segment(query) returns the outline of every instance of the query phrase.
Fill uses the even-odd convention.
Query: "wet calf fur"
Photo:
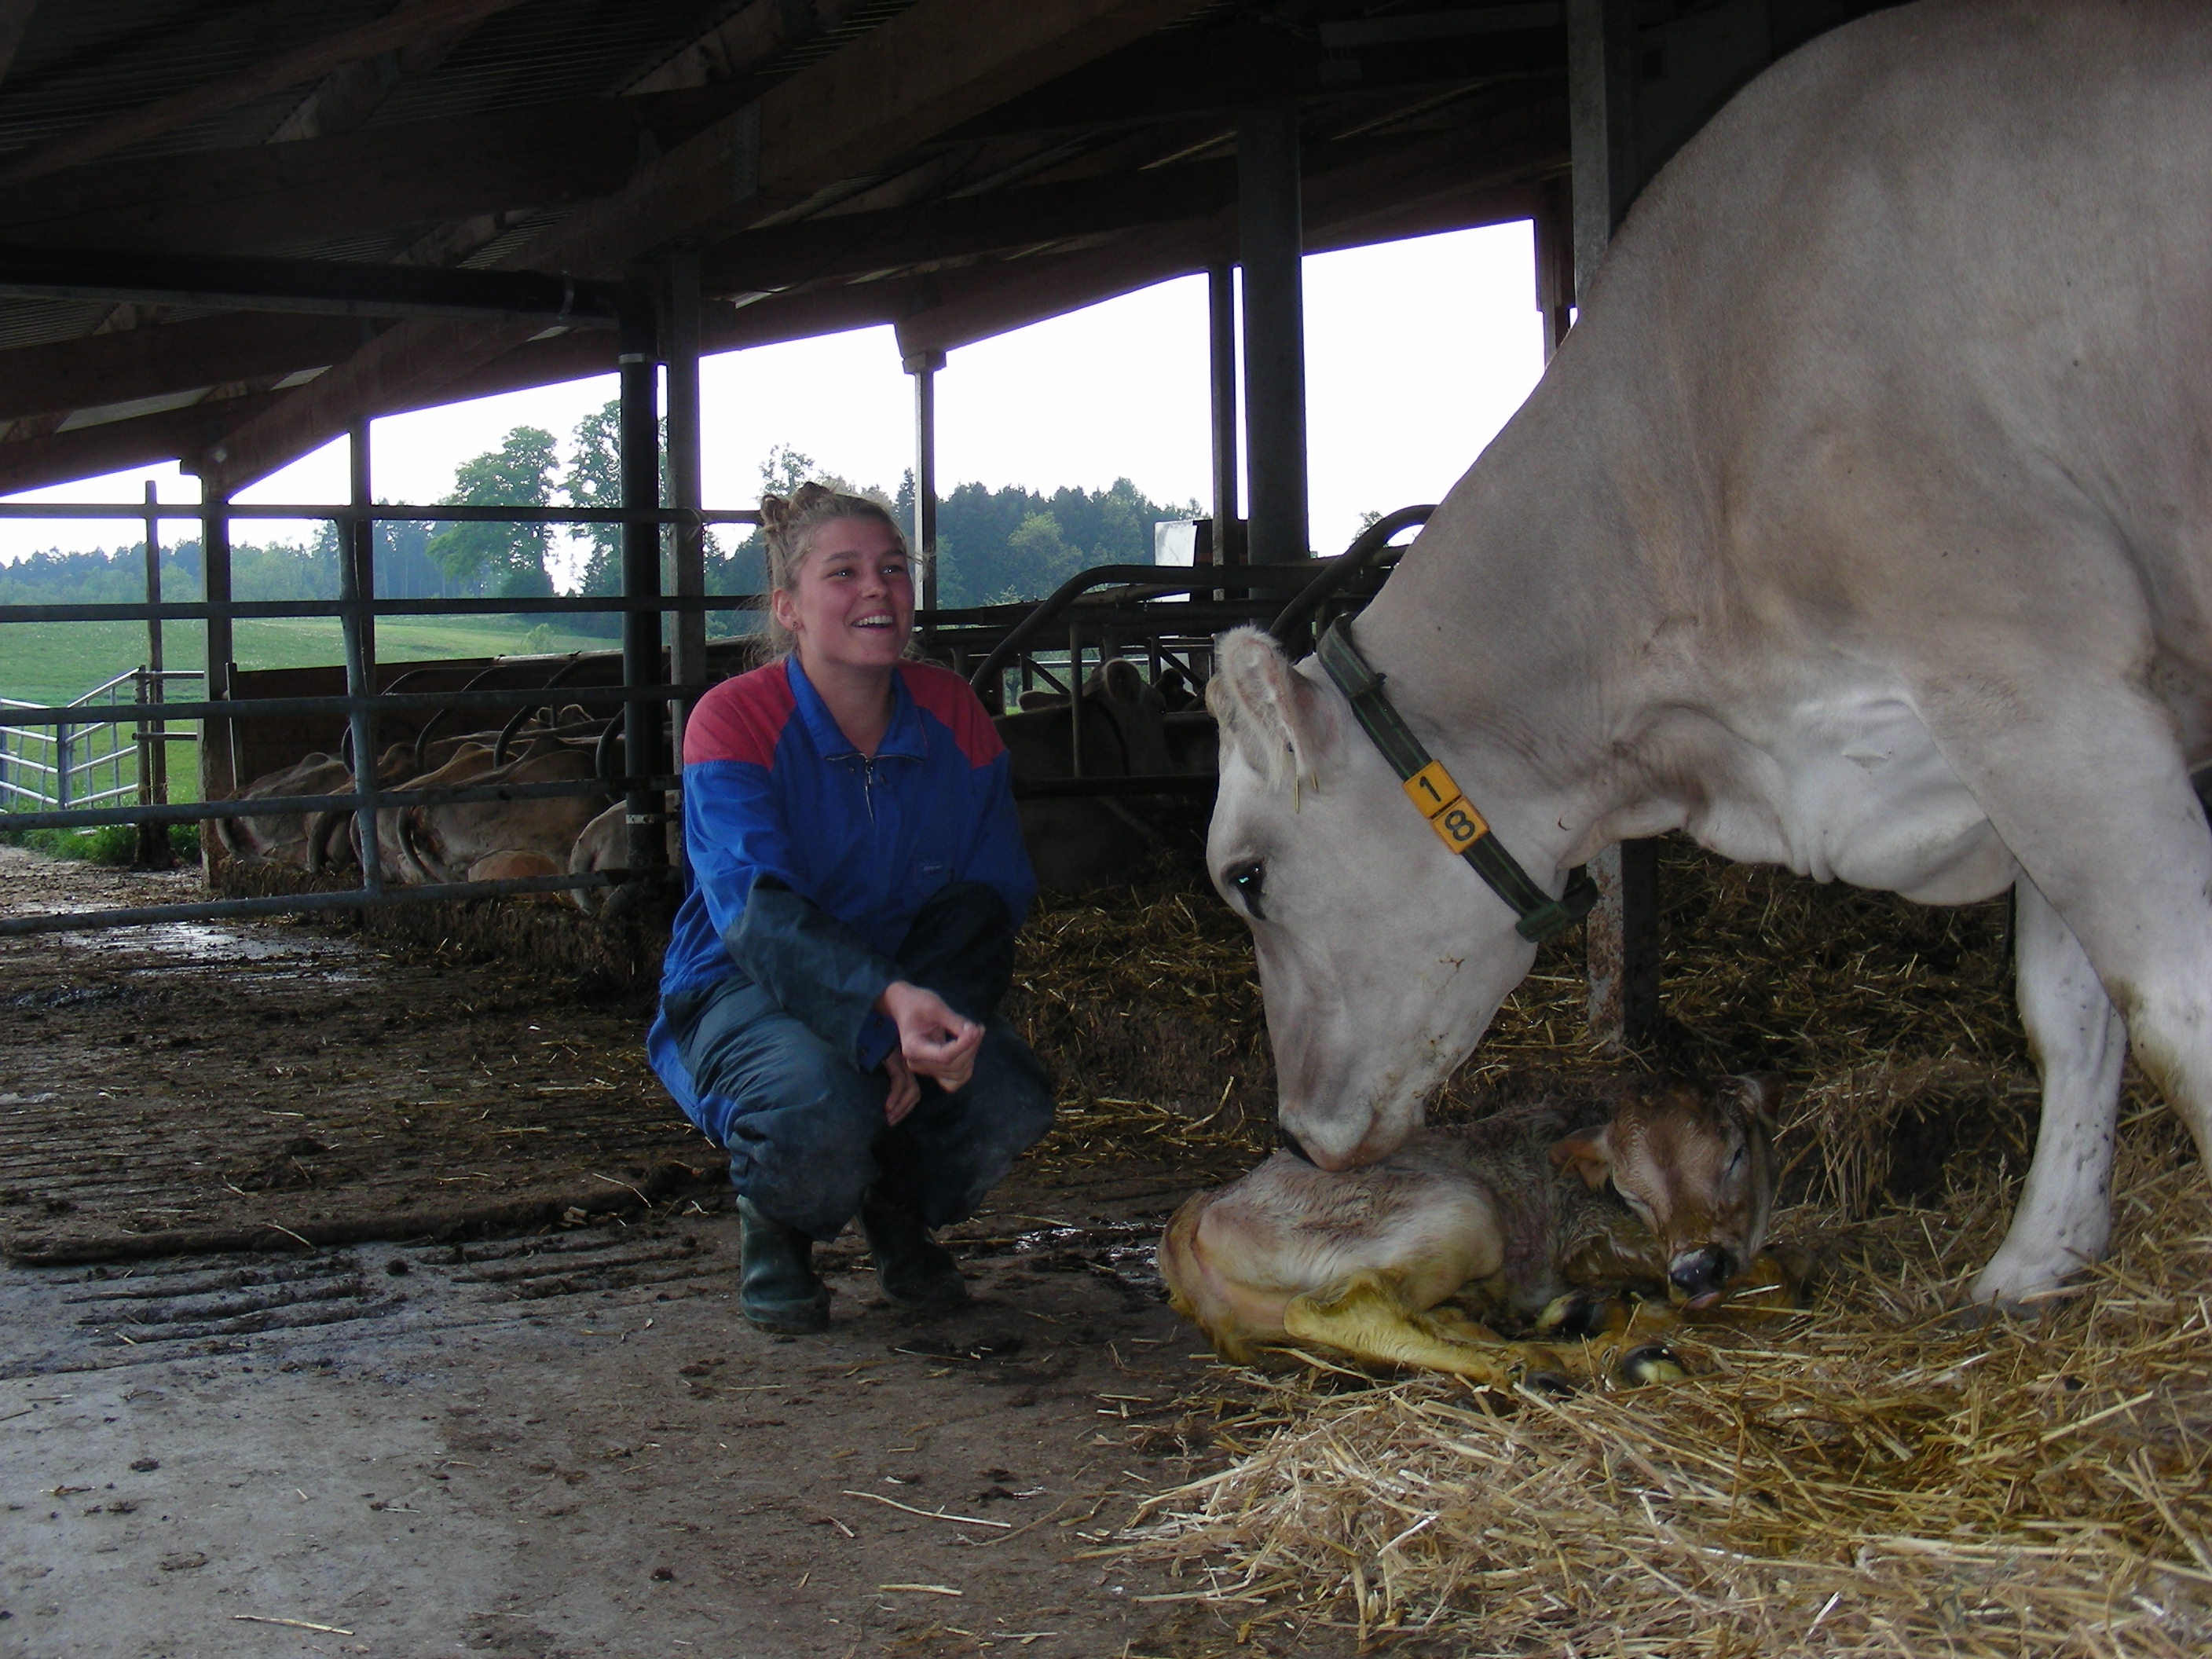
[[[1665,1288],[1670,1301],[1695,1309],[1717,1303],[1729,1284],[1759,1269],[1778,1174],[1772,1148],[1774,1083],[1764,1078],[1729,1078],[1698,1083],[1625,1085],[1616,1098],[1544,1099],[1466,1125],[1419,1131],[1392,1156],[1357,1170],[1328,1173],[1284,1151],[1231,1185],[1190,1199],[1170,1220],[1158,1257],[1174,1307],[1205,1331],[1224,1358],[1245,1363],[1257,1345],[1316,1340],[1364,1358],[1451,1370],[1490,1381],[1543,1355],[1508,1352],[1487,1328],[1440,1304],[1456,1300],[1495,1322],[1531,1323],[1563,1295],[1586,1289]]]

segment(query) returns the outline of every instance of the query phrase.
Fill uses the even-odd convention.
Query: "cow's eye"
[[[1264,919],[1262,902],[1265,871],[1264,863],[1254,859],[1233,866],[1226,873],[1226,883],[1239,896],[1249,914],[1255,919]]]

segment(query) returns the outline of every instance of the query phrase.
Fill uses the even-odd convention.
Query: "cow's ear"
[[[1584,1132],[1563,1139],[1553,1146],[1549,1154],[1555,1170],[1564,1171],[1571,1167],[1590,1189],[1601,1188],[1610,1176],[1613,1161],[1610,1136],[1610,1124],[1592,1132]]]
[[[1338,722],[1328,693],[1297,671],[1274,639],[1255,627],[1243,627],[1224,635],[1217,643],[1216,671],[1207,687],[1207,705],[1222,731],[1247,763],[1277,788],[1296,784],[1319,787],[1322,760],[1334,738]]]

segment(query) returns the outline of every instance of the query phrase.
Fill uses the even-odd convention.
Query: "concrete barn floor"
[[[1201,1377],[1196,1338],[1158,1301],[1149,1253],[1159,1221],[1198,1178],[1163,1166],[1016,1176],[960,1236],[977,1304],[956,1316],[919,1322],[882,1303],[850,1236],[828,1255],[836,1324],[819,1339],[770,1339],[735,1315],[736,1227],[710,1181],[620,1214],[571,1205],[564,1224],[434,1243],[290,1243],[282,1216],[346,1218],[349,1192],[403,1206],[408,1182],[544,1194],[593,1178],[616,1186],[684,1139],[607,1033],[635,1033],[635,1007],[579,1008],[504,971],[410,960],[297,925],[258,924],[124,937],[13,940],[0,947],[0,1232],[54,1261],[0,1272],[0,1651],[30,1656],[520,1655],[1183,1654],[1226,1646],[1232,1632],[1180,1601],[1188,1585],[1091,1553],[1140,1496],[1188,1476],[1178,1396]],[[0,848],[0,908],[180,897],[185,880],[86,870]],[[100,1240],[184,1226],[286,1247],[87,1261]],[[601,1101],[584,1127],[541,1122],[569,1090]]]

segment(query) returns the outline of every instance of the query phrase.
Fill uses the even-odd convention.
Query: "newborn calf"
[[[1577,1360],[1565,1351],[1509,1343],[1443,1303],[1456,1298],[1528,1324],[1571,1291],[1662,1285],[1676,1305],[1701,1310],[1718,1302],[1732,1282],[1774,1267],[1760,1258],[1778,1175],[1771,1147],[1774,1085],[1765,1078],[1730,1078],[1698,1085],[1626,1085],[1617,1103],[1547,1101],[1508,1110],[1474,1124],[1420,1131],[1394,1155],[1358,1170],[1329,1174],[1284,1151],[1231,1185],[1190,1199],[1170,1220],[1158,1256],[1174,1308],[1205,1331],[1223,1358],[1243,1364],[1255,1344],[1316,1341],[1365,1359],[1444,1370],[1503,1387],[1525,1370],[1576,1370]],[[1600,1355],[1619,1349],[1643,1320],[1600,1337]]]

